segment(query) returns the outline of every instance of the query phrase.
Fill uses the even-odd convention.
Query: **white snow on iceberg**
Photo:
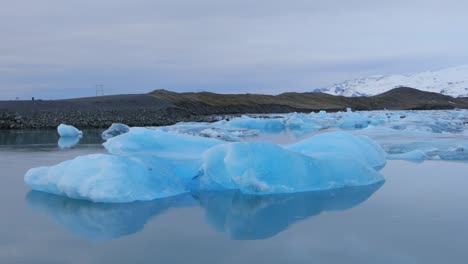
[[[169,157],[177,159],[194,158],[200,157],[201,153],[210,148],[216,145],[226,143],[223,141],[214,139],[175,133],[171,133],[145,128],[133,127],[129,132],[113,138],[108,139],[103,145],[109,153],[117,155],[126,155],[138,153],[142,153],[151,154],[163,157]]]

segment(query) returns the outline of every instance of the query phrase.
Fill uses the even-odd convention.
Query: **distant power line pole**
[[[104,96],[104,85],[100,84],[102,85],[96,85],[96,97],[99,96]]]

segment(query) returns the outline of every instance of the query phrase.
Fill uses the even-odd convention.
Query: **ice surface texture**
[[[62,137],[78,137],[82,136],[82,132],[76,128],[72,126],[63,124],[61,124],[57,127],[57,131],[61,138]]]
[[[130,127],[124,124],[118,123],[113,123],[108,129],[101,134],[101,136],[103,140],[107,140],[110,138],[126,133],[130,131]]]
[[[290,193],[312,190],[322,190],[348,186],[361,186],[383,181],[382,177],[375,169],[386,163],[383,150],[369,139],[344,133],[319,134],[316,141],[311,139],[286,147],[267,142],[245,142],[227,143],[220,140],[159,131],[143,128],[131,128],[129,132],[108,140],[104,145],[110,154],[97,154],[79,157],[50,167],[42,167],[29,170],[25,176],[25,182],[31,189],[96,202],[128,202],[140,200],[151,200],[180,194],[191,191],[238,190],[244,193],[257,194]],[[337,139],[341,140],[341,146],[335,150],[325,150],[320,146],[316,147],[320,153],[301,148],[311,148],[317,141],[323,146],[335,144]],[[357,153],[360,146],[371,155],[381,155],[377,157],[367,158],[361,153]]]

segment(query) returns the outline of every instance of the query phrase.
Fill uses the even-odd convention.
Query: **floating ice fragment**
[[[82,131],[81,131],[74,127],[69,125],[61,124],[57,127],[57,131],[61,138],[62,137],[78,137],[82,136]]]
[[[424,151],[417,149],[418,150],[413,150],[405,153],[395,154],[390,154],[388,155],[388,159],[399,160],[404,160],[416,162],[421,162],[430,158],[429,157]]]

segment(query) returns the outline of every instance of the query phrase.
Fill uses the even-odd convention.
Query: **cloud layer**
[[[134,1],[103,0],[97,1],[27,0],[1,1],[0,13],[0,99],[39,97],[44,98],[57,98],[94,95],[95,84],[104,84],[107,93],[137,93],[163,88],[179,91],[206,90],[218,92],[253,92],[276,93],[287,91],[307,91],[347,79],[376,74],[398,73],[440,68],[468,63],[468,18],[465,13],[468,4],[461,1],[368,1],[340,1],[336,0],[320,1],[241,0],[231,1],[208,0],[188,1],[175,0],[169,1],[148,0]]]

